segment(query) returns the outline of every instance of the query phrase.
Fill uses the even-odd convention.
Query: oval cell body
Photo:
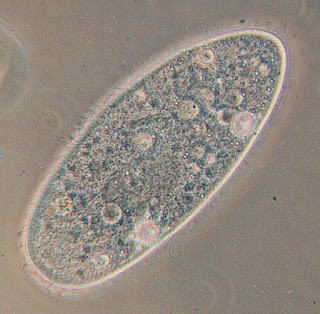
[[[135,264],[188,223],[225,184],[251,149],[277,104],[286,75],[287,57],[285,46],[279,37],[264,30],[246,29],[227,33],[197,42],[182,48],[156,64],[124,88],[101,108],[84,129],[41,187],[26,224],[24,248],[30,271],[44,282],[56,288],[77,289],[94,286],[111,278]]]

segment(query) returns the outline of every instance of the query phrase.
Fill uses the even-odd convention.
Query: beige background
[[[319,1],[288,0],[274,1],[258,0],[128,1],[41,1],[1,0],[0,21],[12,29],[22,41],[31,67],[30,81],[21,103],[0,115],[0,150],[4,155],[0,160],[0,313],[143,313],[147,312],[164,313],[267,313],[320,313],[320,214],[319,210],[320,70],[320,5]],[[174,49],[197,38],[207,37],[224,31],[244,27],[260,27],[277,33],[286,42],[289,52],[289,74],[280,104],[257,144],[234,177],[213,202],[182,231],[145,260],[123,274],[94,290],[76,295],[59,296],[40,287],[27,276],[21,257],[19,243],[21,227],[35,192],[71,136],[86,121],[86,117],[103,96],[121,86],[130,76]]]

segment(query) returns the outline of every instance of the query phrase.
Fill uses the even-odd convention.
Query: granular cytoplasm
[[[54,288],[77,289],[94,286],[122,272],[140,260],[188,223],[224,185],[250,150],[277,104],[286,75],[287,63],[286,51],[283,42],[275,35],[262,30],[248,29],[227,33],[186,46],[155,65],[148,71],[133,81],[103,106],[74,142],[40,189],[27,221],[24,234],[24,251],[30,271],[42,282]]]

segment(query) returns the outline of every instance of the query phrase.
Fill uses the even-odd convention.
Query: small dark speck
[[[273,201],[277,201],[277,197],[275,196],[273,196],[272,199]]]
[[[1,257],[5,257],[5,253],[3,253],[2,252]]]
[[[239,22],[242,24],[246,22],[244,19],[241,19]]]

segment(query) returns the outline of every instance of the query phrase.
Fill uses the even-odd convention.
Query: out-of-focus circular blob
[[[12,110],[21,103],[23,96],[26,92],[30,76],[30,64],[24,47],[21,41],[13,31],[1,23],[0,24],[0,115],[7,113]]]
[[[23,102],[27,105],[28,109],[24,116],[26,120],[30,121],[31,126],[35,128],[38,134],[47,139],[58,139],[62,137],[67,123],[66,118],[70,116],[68,113],[74,104],[72,99],[67,95],[51,88],[43,88],[36,90]]]

